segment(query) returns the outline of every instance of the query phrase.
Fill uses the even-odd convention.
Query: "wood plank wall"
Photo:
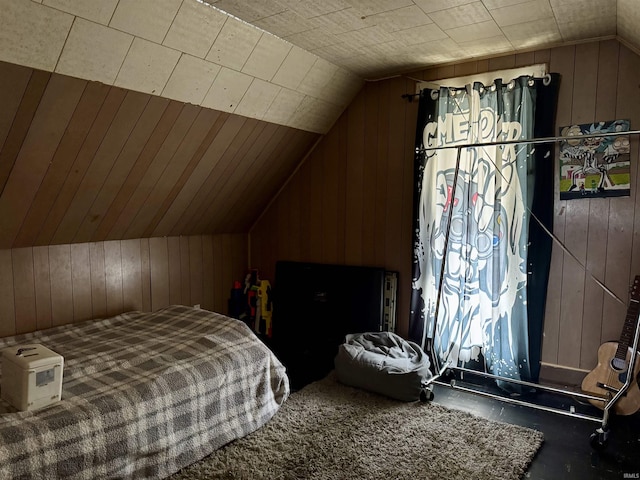
[[[408,323],[408,304],[410,285],[412,193],[412,154],[417,105],[400,99],[401,94],[414,92],[413,82],[403,76],[367,85],[250,231],[251,265],[271,274],[277,259],[383,266],[400,271],[398,332],[406,335]],[[554,247],[546,308],[542,358],[544,367],[560,367],[561,377],[574,372],[581,374],[595,366],[599,343],[619,338],[626,311],[628,288],[636,274],[640,274],[640,214],[640,195],[636,195],[638,152],[638,138],[632,138],[632,197],[559,201],[559,179],[556,173],[554,232],[588,269],[588,273],[558,247]],[[506,56],[434,68],[412,73],[410,77],[430,80],[471,74],[544,62],[562,76],[556,126],[630,118],[632,129],[640,129],[640,58],[614,39]],[[621,305],[606,294],[591,278],[591,274],[605,283],[626,305]]]
[[[0,250],[0,337],[33,331],[63,324],[111,316],[130,310],[153,311],[171,304],[195,305],[200,304],[202,308],[227,314],[227,301],[234,280],[243,280],[247,267],[247,234],[223,234],[149,238],[20,248]]]
[[[219,233],[246,233],[258,215],[320,135],[313,133],[102,84],[0,62],[0,233],[0,248],[12,248],[168,236]]]
[[[383,267],[399,272],[399,331],[406,334],[408,313],[411,260],[411,231],[413,183],[413,154],[417,105],[401,99],[401,94],[414,91],[414,81],[404,78],[397,78],[389,81],[368,83],[331,130],[318,145],[250,232],[251,266],[259,269],[263,277],[273,281],[276,260],[286,260]]]

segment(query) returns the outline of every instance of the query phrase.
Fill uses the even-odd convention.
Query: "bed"
[[[269,421],[289,395],[288,379],[281,363],[244,323],[215,313],[182,306],[172,306],[153,313],[129,312],[112,318],[67,325],[22,335],[0,339],[0,349],[22,343],[41,343],[64,357],[62,401],[42,409],[30,412],[19,412],[7,403],[0,400],[0,478],[31,479],[163,478],[202,458],[218,448],[257,429]]]

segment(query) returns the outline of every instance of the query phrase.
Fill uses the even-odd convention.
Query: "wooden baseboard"
[[[540,375],[539,374],[541,384],[552,384],[573,387],[579,387],[581,384],[588,371],[560,365],[546,364],[541,364]]]

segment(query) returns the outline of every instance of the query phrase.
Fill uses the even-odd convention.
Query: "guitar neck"
[[[625,361],[627,356],[628,349],[633,340],[638,319],[638,314],[640,310],[640,299],[638,298],[638,288],[639,276],[636,277],[631,294],[631,297],[625,321],[616,352],[615,357],[621,360]]]

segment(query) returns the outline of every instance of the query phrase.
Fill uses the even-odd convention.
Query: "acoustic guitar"
[[[601,345],[598,351],[598,364],[582,381],[582,390],[587,393],[610,399],[620,390],[626,380],[628,368],[632,353],[629,347],[632,346],[640,307],[640,274],[635,279],[631,289],[630,302],[619,342],[608,342]],[[640,409],[640,389],[638,383],[640,368],[640,359],[637,355],[633,373],[632,381],[627,390],[616,402],[613,407],[613,411],[619,415],[631,415]],[[592,405],[604,410],[604,402],[593,400],[589,400]]]

